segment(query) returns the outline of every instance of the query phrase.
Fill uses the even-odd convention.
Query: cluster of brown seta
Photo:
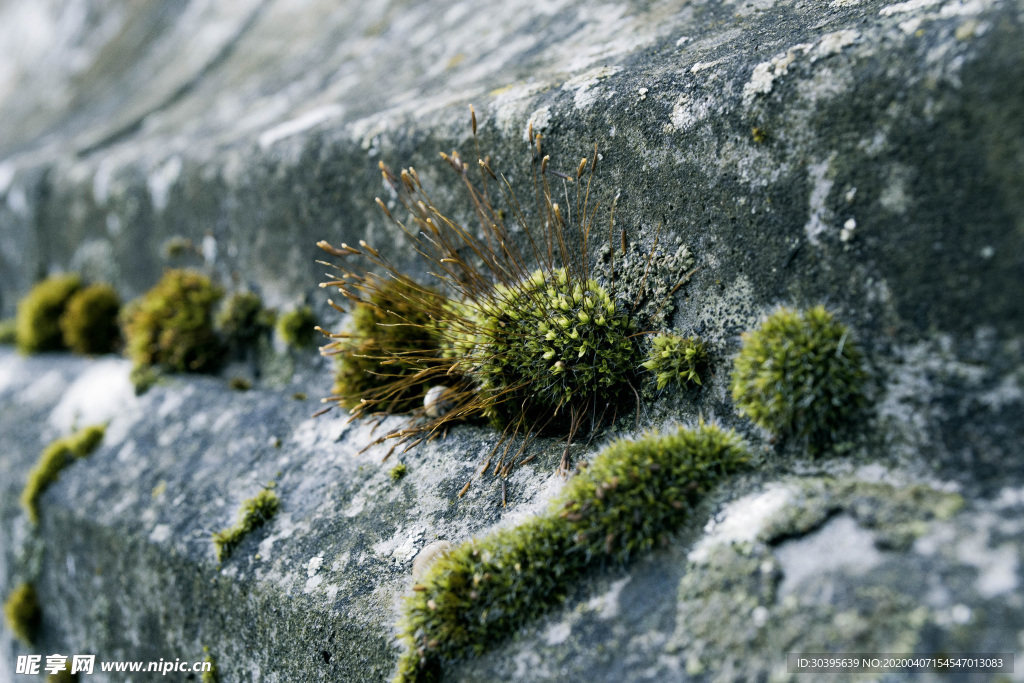
[[[501,437],[480,471],[505,476],[516,466],[533,459],[530,446],[541,433],[557,433],[566,437],[560,470],[569,471],[569,447],[576,437],[614,419],[624,398],[631,410],[636,392],[632,384],[642,356],[632,305],[615,291],[613,260],[611,282],[599,282],[592,276],[587,245],[596,223],[599,203],[590,196],[598,157],[583,158],[570,175],[554,171],[541,149],[541,136],[529,128],[533,205],[523,204],[504,175],[495,172],[478,148],[476,116],[470,108],[477,163],[468,163],[456,152],[440,155],[457,177],[473,208],[474,220],[463,224],[438,209],[412,167],[396,173],[381,163],[384,181],[394,189],[401,208],[393,211],[378,197],[376,201],[388,219],[402,230],[425,261],[434,282],[429,286],[415,281],[368,244],[334,246],[322,240],[318,245],[341,263],[323,263],[333,269],[321,287],[337,289],[348,303],[328,302],[340,312],[352,312],[352,323],[344,332],[323,332],[329,339],[320,353],[339,357],[334,395],[322,400],[348,408],[354,418],[409,414],[406,425],[377,439],[370,446],[393,440],[407,451],[423,441],[442,435],[452,423],[485,419],[501,431]],[[614,228],[614,201],[609,214],[609,239]]]

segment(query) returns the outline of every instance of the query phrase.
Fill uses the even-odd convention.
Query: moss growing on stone
[[[224,356],[224,348],[213,327],[214,308],[222,296],[222,290],[211,283],[207,277],[195,271],[173,269],[165,271],[161,280],[142,297],[126,307],[123,318],[127,354],[137,366],[153,366],[168,372],[213,372],[220,366]]]
[[[160,381],[160,374],[153,368],[149,366],[134,366],[130,372],[129,378],[133,386],[135,395],[140,396],[147,392]]]
[[[463,358],[482,395],[492,402],[487,411],[504,423],[524,416],[535,419],[561,410],[565,414],[594,402],[605,403],[614,400],[626,386],[638,358],[638,350],[632,321],[595,280],[579,281],[562,268],[546,272],[538,270],[516,286],[498,288],[495,296],[475,310],[472,332],[453,342],[453,358]]]
[[[252,382],[243,377],[237,376],[231,378],[228,383],[229,388],[235,391],[244,392],[249,391],[252,387]]]
[[[277,320],[276,329],[279,336],[288,346],[295,348],[305,348],[313,345],[316,335],[316,328],[317,322],[310,306],[301,306],[280,315]]]
[[[17,326],[16,319],[12,318],[0,320],[0,345],[12,345],[16,344],[17,338]]]
[[[200,679],[201,683],[218,683],[218,673],[215,661],[210,653],[208,645],[203,647],[204,655],[204,664],[209,664],[209,668],[203,671]]]
[[[775,312],[758,328],[743,335],[743,345],[735,361],[731,385],[732,396],[740,412],[774,434],[803,440],[815,452],[834,440],[839,432],[864,405],[864,386],[866,377],[862,356],[847,327],[837,321],[822,306],[802,311],[782,308]]]
[[[41,623],[41,612],[35,589],[30,583],[23,582],[16,587],[7,598],[4,607],[7,626],[12,633],[27,645],[32,645],[38,633]]]
[[[403,478],[407,474],[408,470],[407,466],[403,463],[399,463],[393,467],[389,470],[389,476],[393,481],[397,481]]]
[[[37,524],[39,520],[38,500],[48,487],[58,480],[61,472],[76,459],[81,459],[92,453],[102,440],[106,429],[105,425],[94,425],[52,442],[43,450],[36,465],[30,472],[21,495],[21,503],[33,524]]]
[[[431,320],[429,302],[436,306],[440,299],[427,290],[397,279],[389,279],[371,292],[368,299],[353,306],[351,331],[338,347],[334,391],[343,406],[349,409],[357,408],[364,399],[373,399],[383,390],[388,395],[380,401],[380,408],[389,413],[407,412],[422,406],[427,388],[424,383],[402,382],[413,378],[424,366],[423,357],[438,357],[441,340]],[[433,302],[423,300],[434,297]]]
[[[118,316],[121,304],[120,298],[111,285],[97,283],[79,290],[70,298],[64,311],[59,320],[64,345],[76,353],[88,355],[98,355],[112,352],[118,344],[119,338]]]
[[[702,385],[699,371],[707,365],[707,352],[705,344],[697,337],[685,337],[669,334],[659,334],[652,339],[652,347],[648,355],[648,360],[641,366],[655,374],[658,390],[662,389],[671,382],[683,386],[690,384]]]
[[[71,298],[81,287],[80,277],[75,274],[66,274],[48,278],[37,284],[18,304],[16,323],[17,346],[22,353],[27,354],[64,349],[63,335],[60,326],[60,320]]]
[[[748,452],[737,435],[708,424],[667,435],[651,434],[637,441],[620,440],[607,447],[587,468],[570,480],[548,512],[516,527],[498,531],[483,538],[467,541],[432,564],[406,601],[399,637],[409,647],[400,660],[395,682],[436,680],[444,662],[478,654],[566,597],[581,575],[592,567],[611,563],[623,563],[655,546],[686,523],[704,494],[722,477],[739,469],[747,460]]]
[[[227,298],[216,318],[216,328],[233,350],[241,350],[255,343],[259,337],[267,333],[273,328],[276,317],[276,312],[264,308],[262,299],[258,294],[251,292],[236,292]]]
[[[233,526],[212,534],[218,561],[222,562],[227,559],[247,534],[267,523],[279,511],[280,503],[278,496],[268,487],[263,489],[255,496],[245,501],[240,509],[237,523]]]

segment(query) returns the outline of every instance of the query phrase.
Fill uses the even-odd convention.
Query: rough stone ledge
[[[927,649],[1019,652],[1024,621],[1019,598],[1024,419],[1024,207],[1019,190],[1024,172],[1024,77],[1022,3],[1011,1],[837,2],[704,2],[609,6],[597,13],[568,3],[542,22],[541,49],[522,43],[494,63],[479,60],[486,49],[472,40],[410,42],[408,60],[421,65],[454,63],[452,77],[480,68],[465,90],[446,90],[447,77],[408,71],[388,90],[381,70],[370,69],[344,93],[319,89],[339,63],[300,55],[273,74],[243,41],[261,42],[285,5],[247,5],[183,72],[166,72],[115,118],[108,89],[42,137],[4,100],[0,209],[0,309],[4,316],[39,274],[69,267],[112,280],[128,296],[150,287],[165,264],[195,265],[261,290],[272,305],[311,295],[317,238],[388,243],[395,261],[411,264],[409,248],[384,228],[370,199],[380,192],[376,161],[415,165],[445,203],[452,194],[435,152],[466,145],[465,103],[475,101],[495,166],[525,176],[522,131],[531,120],[562,169],[597,143],[603,157],[598,197],[606,207],[619,195],[618,219],[643,251],[662,221],[661,244],[689,244],[701,269],[677,298],[673,328],[702,334],[712,344],[715,375],[700,394],[663,393],[642,413],[644,427],[709,417],[740,428],[763,457],[759,470],[722,488],[705,511],[725,527],[731,517],[756,530],[778,501],[814,509],[829,493],[800,493],[810,477],[881,480],[901,490],[917,482],[965,497],[964,510],[946,521],[910,514],[916,539],[909,548],[877,548],[892,532],[840,505],[816,525],[796,524],[790,540],[737,536],[716,552],[691,556],[718,532],[699,520],[673,544],[629,569],[596,575],[568,604],[480,659],[448,672],[454,681],[510,676],[524,680],[720,679],[777,674],[772,656],[788,647],[811,646],[820,630],[853,647],[905,645]],[[500,510],[494,486],[476,486],[459,502],[454,497],[495,435],[469,426],[414,453],[407,478],[392,484],[377,452],[356,457],[371,429],[334,416],[310,420],[311,405],[288,398],[297,389],[314,398],[329,391],[329,369],[310,359],[285,386],[234,394],[218,378],[180,378],[135,399],[122,361],[18,356],[0,350],[0,587],[37,574],[46,617],[42,646],[53,651],[92,647],[109,658],[197,658],[207,644],[230,680],[382,679],[393,665],[392,629],[413,553],[436,536],[456,540],[536,510],[558,487],[551,453],[514,475],[511,508]],[[878,386],[865,440],[846,457],[815,461],[776,447],[735,415],[727,391],[728,360],[742,331],[779,303],[823,303],[851,325],[871,360]],[[104,445],[45,494],[41,530],[33,533],[16,504],[22,481],[45,442],[78,424],[113,419]],[[241,501],[274,479],[285,504],[281,516],[217,569],[208,534],[231,523]],[[388,41],[341,43],[346,51],[389,54],[386,43],[460,23],[425,2],[387,16],[380,29]],[[164,259],[160,246],[175,235],[216,246],[192,263]],[[239,109],[258,111],[305,71],[313,75],[277,110],[235,127]],[[799,565],[800,555],[825,558],[841,539],[864,551],[835,565]],[[148,82],[169,53],[156,50],[120,83]],[[0,670],[10,671],[17,645],[0,642]],[[523,14],[515,36],[539,26],[534,9]],[[804,577],[806,602],[791,600],[793,576]],[[236,87],[256,71],[264,86]],[[325,28],[321,45],[340,38]],[[516,67],[516,53],[537,56]]]

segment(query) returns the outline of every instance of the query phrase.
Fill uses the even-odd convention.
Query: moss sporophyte
[[[637,393],[632,385],[642,357],[634,307],[616,287],[615,278],[600,283],[591,273],[587,242],[597,226],[599,204],[591,195],[598,155],[582,159],[568,175],[549,169],[549,158],[541,152],[541,138],[530,129],[533,207],[520,202],[506,178],[492,170],[488,157],[467,164],[457,152],[441,155],[456,176],[473,209],[474,221],[463,223],[438,210],[413,167],[395,173],[381,162],[382,176],[404,210],[401,217],[378,198],[380,209],[408,238],[425,260],[435,282],[430,286],[416,282],[369,244],[333,246],[323,240],[318,246],[337,258],[362,261],[359,266],[329,264],[337,274],[321,287],[336,288],[349,303],[355,323],[347,330],[331,334],[321,353],[341,356],[334,395],[323,400],[349,408],[355,416],[409,412],[410,422],[373,443],[392,439],[409,449],[454,422],[484,418],[501,430],[501,437],[481,470],[507,475],[513,467],[532,458],[528,446],[541,432],[560,433],[567,438],[560,469],[569,471],[568,447],[576,435],[614,418],[621,405],[631,405]],[[609,214],[609,235],[614,224],[614,201]],[[471,122],[476,141],[475,112]]]
[[[434,557],[406,599],[398,637],[408,647],[399,662],[396,683],[437,680],[443,663],[480,653],[563,600],[587,570],[610,563],[623,564],[668,538],[690,520],[694,509],[714,484],[744,466],[749,456],[745,445],[734,433],[706,424],[665,435],[651,434],[635,441],[621,440],[612,443],[566,484],[547,512],[518,525],[464,543]]]

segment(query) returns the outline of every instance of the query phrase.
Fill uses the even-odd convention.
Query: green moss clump
[[[350,410],[358,406],[363,399],[386,393],[379,406],[388,413],[408,412],[421,406],[428,387],[423,383],[412,383],[408,381],[424,367],[419,359],[438,356],[441,341],[428,312],[432,306],[437,307],[441,299],[428,290],[398,279],[389,279],[371,292],[367,301],[355,305],[352,311],[352,327],[348,338],[342,340],[337,357],[334,391],[343,406]]]
[[[277,332],[281,339],[289,346],[295,348],[305,348],[312,345],[316,337],[316,329],[317,322],[310,306],[303,306],[283,313],[278,317],[276,327]]]
[[[389,476],[393,481],[397,481],[403,478],[409,472],[407,467],[404,463],[400,463],[392,467],[389,471]]]
[[[269,332],[273,327],[277,312],[264,308],[262,299],[258,294],[251,292],[238,292],[231,295],[225,302],[216,318],[216,329],[233,349],[239,350],[254,344],[259,337]]]
[[[204,655],[204,664],[208,664],[210,668],[203,671],[200,679],[201,683],[218,683],[218,673],[216,664],[207,646],[203,646]]]
[[[71,298],[82,287],[79,275],[67,274],[48,278],[37,284],[18,304],[16,323],[17,346],[22,353],[29,354],[64,349],[64,341],[59,322]]]
[[[231,378],[228,384],[231,389],[235,391],[244,392],[248,391],[252,388],[252,384],[247,378],[237,376]]]
[[[611,562],[624,563],[676,532],[688,519],[704,494],[722,477],[739,469],[749,459],[747,450],[737,435],[708,424],[667,435],[651,434],[637,441],[617,440],[596,457],[589,467],[573,478],[546,514],[462,545],[435,561],[406,601],[399,637],[409,648],[400,660],[395,681],[401,683],[436,679],[444,662],[478,654],[566,597],[585,570]]]
[[[743,345],[735,361],[731,384],[732,396],[741,412],[761,426],[777,435],[802,439],[813,452],[835,440],[840,430],[865,405],[864,386],[866,377],[862,356],[847,327],[837,321],[822,306],[801,311],[784,308],[776,311],[758,328],[743,335]]]
[[[214,308],[222,296],[222,290],[211,283],[207,277],[195,271],[170,269],[166,271],[160,281],[142,297],[128,305],[123,312],[122,319],[126,340],[126,352],[137,366],[154,366],[169,372],[213,372],[220,366],[224,356],[224,348],[213,327]]]
[[[50,443],[42,452],[35,466],[30,472],[21,495],[21,503],[33,524],[37,524],[39,520],[38,502],[41,496],[49,486],[58,480],[61,472],[76,459],[84,458],[93,452],[102,440],[106,429],[106,425],[93,425]]]
[[[275,492],[268,487],[263,489],[255,496],[245,501],[240,509],[238,522],[233,526],[212,534],[218,561],[222,562],[230,556],[233,551],[247,534],[267,523],[278,511],[280,507],[280,501]]]
[[[670,381],[682,386],[689,384],[702,385],[699,372],[707,363],[707,350],[705,344],[697,337],[684,337],[668,334],[659,334],[653,338],[647,361],[641,365],[656,375],[657,388],[662,390]]]
[[[16,319],[12,318],[0,320],[0,345],[14,345],[17,341],[17,326]]]
[[[68,348],[77,353],[87,355],[97,355],[113,352],[119,340],[118,316],[121,304],[118,294],[109,284],[94,284],[76,292],[70,299],[59,321],[63,342]]]
[[[41,625],[41,612],[35,589],[30,583],[20,583],[11,593],[5,602],[4,609],[7,624],[10,631],[27,645],[32,645],[37,635]]]
[[[597,281],[578,282],[563,268],[546,271],[536,271],[524,281],[512,287],[498,286],[494,296],[479,305],[471,328],[473,332],[454,342],[453,357],[465,359],[482,395],[493,397],[492,413],[503,422],[526,416],[548,415],[563,408],[583,408],[593,402],[612,402],[626,386],[637,363],[638,352],[633,323]]]

